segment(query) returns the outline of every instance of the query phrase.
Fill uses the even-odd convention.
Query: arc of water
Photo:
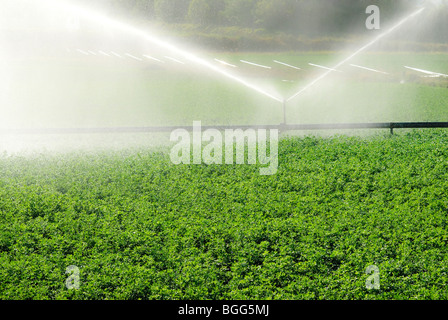
[[[311,63],[308,64],[311,66],[313,66],[318,68],[325,69],[331,71],[337,72],[341,72],[340,70],[332,69],[334,68],[329,68],[324,66]]]
[[[275,61],[275,63],[283,65],[297,70],[301,70],[301,68],[294,66],[290,64],[285,63],[277,60],[273,60],[274,63]]]
[[[448,77],[448,75],[446,74],[439,73],[426,70],[422,69],[415,68],[406,66],[404,66],[405,68],[416,71],[427,74],[434,76],[444,77]]]
[[[350,66],[361,69],[377,73],[388,74],[389,74],[389,73],[378,70],[375,69],[362,66],[353,64],[350,64]]]
[[[373,40],[368,43],[346,58],[340,62],[335,66],[331,69],[336,69],[343,65],[362,52],[380,40],[394,31],[413,18],[422,12],[425,8],[423,7],[418,10],[414,12],[410,15],[403,19],[398,23],[385,32],[381,34]],[[288,99],[286,101],[288,102],[292,100],[329,75],[334,70],[329,70],[324,73],[303,88]]]
[[[271,67],[255,63],[244,60],[240,60],[240,62],[254,66],[266,69],[272,69]]]
[[[163,57],[174,62],[181,64],[185,64],[185,63],[175,58],[169,56],[165,56]]]
[[[161,60],[156,58],[149,55],[142,55],[145,57],[150,60],[156,61],[162,63],[163,63],[165,62]]]
[[[99,51],[99,53],[105,56],[106,56],[110,57],[111,56],[107,53],[103,51]]]
[[[117,57],[121,59],[123,59],[123,57],[117,53],[113,51],[111,51],[112,54]]]
[[[85,55],[89,55],[89,53],[83,50],[79,49],[77,49],[78,52]]]
[[[229,66],[233,68],[237,68],[237,66],[226,62],[222,60],[216,59],[217,58],[213,59],[217,62],[218,62],[224,65]]]
[[[159,38],[156,36],[121,21],[116,20],[106,16],[91,9],[72,4],[68,2],[62,1],[46,0],[51,1],[54,6],[59,5],[77,14],[77,16],[82,17],[101,24],[106,27],[114,28],[140,37],[153,44],[170,51],[190,62],[192,62],[242,85],[276,101],[283,103],[284,99],[281,98],[255,85],[250,83],[243,79],[217,66],[198,56]]]
[[[140,58],[128,53],[125,53],[125,55],[131,58],[139,61],[143,61],[144,60]]]

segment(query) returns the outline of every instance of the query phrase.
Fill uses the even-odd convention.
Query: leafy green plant
[[[5,299],[446,299],[448,235],[446,231],[448,199],[445,191],[448,186],[448,136],[446,131],[404,131],[392,138],[379,136],[360,138],[337,136],[330,138],[285,138],[279,143],[280,166],[277,176],[260,176],[256,166],[175,166],[170,163],[168,154],[143,150],[56,155],[45,154],[32,157],[4,156],[0,157],[0,298]],[[381,290],[366,290],[366,268],[375,264],[380,270]],[[67,290],[65,268],[75,264],[80,270],[80,290]]]

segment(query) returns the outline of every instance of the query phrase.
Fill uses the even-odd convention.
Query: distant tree
[[[139,0],[138,2],[137,0],[133,10],[137,15],[144,17],[148,19],[152,19],[155,18],[155,7],[154,0]]]
[[[299,36],[319,37],[328,36],[344,36],[351,34],[366,32],[365,21],[367,17],[365,10],[369,5],[377,5],[381,11],[381,27],[386,28],[395,22],[399,16],[403,16],[426,1],[423,0],[260,0],[72,0],[101,10],[114,12],[120,15],[146,19],[150,20],[157,19],[167,23],[180,23],[189,22],[202,25],[222,25],[249,28],[262,28],[268,31],[278,31]],[[415,22],[413,32],[418,34],[420,38],[430,41],[448,42],[448,11],[447,4],[442,1],[432,1],[421,18]],[[406,28],[396,31],[397,36],[401,39],[405,36]],[[427,14],[432,17],[423,19]]]
[[[188,20],[194,23],[203,25],[208,24],[221,24],[223,21],[223,12],[226,5],[225,1],[219,0],[192,0],[189,7],[188,14]]]
[[[194,23],[203,25],[204,24],[208,24],[211,20],[211,10],[210,5],[209,5],[207,0],[192,0],[189,7],[188,14],[188,20]]]
[[[232,26],[253,27],[255,24],[255,10],[259,1],[260,0],[227,0],[225,3],[225,8],[223,11],[223,15],[225,23]]]
[[[188,11],[191,0],[154,0],[154,6],[156,18],[168,23],[180,23],[185,21]]]
[[[257,2],[256,11],[255,9],[256,19],[256,24],[268,30],[280,30],[284,29],[291,19],[295,18],[295,4],[296,0],[262,0]]]
[[[149,19],[153,19],[155,16],[154,0],[95,0],[107,3],[111,7],[117,12],[124,15],[130,15],[144,18]]]

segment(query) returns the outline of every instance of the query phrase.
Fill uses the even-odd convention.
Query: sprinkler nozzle
[[[283,123],[280,125],[286,125],[286,106],[287,100],[285,100],[287,99],[283,100]]]

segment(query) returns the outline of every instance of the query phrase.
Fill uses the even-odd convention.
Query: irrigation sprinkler
[[[92,21],[110,29],[118,30],[137,37],[144,41],[170,52],[183,61],[168,56],[164,57],[180,64],[194,63],[207,70],[217,73],[226,78],[274,100],[282,103],[283,121],[280,125],[258,126],[213,126],[212,129],[219,129],[268,128],[276,129],[284,131],[360,129],[390,129],[392,134],[394,129],[405,128],[448,128],[448,122],[432,123],[425,122],[403,123],[360,123],[338,124],[298,124],[292,125],[287,123],[287,102],[295,98],[334,71],[341,72],[337,69],[368,48],[422,12],[424,8],[419,9],[399,22],[388,30],[384,32],[331,68],[309,63],[310,66],[326,69],[326,72],[314,80],[288,99],[280,98],[267,90],[221,68],[201,57],[166,40],[162,37],[145,30],[134,27],[128,24],[83,7],[70,4],[61,4],[62,1],[48,0],[46,1],[59,7],[60,5],[62,10],[71,12],[87,20]],[[12,130],[0,128],[0,134],[76,134],[85,133],[89,134],[100,133],[124,133],[167,132],[179,129],[179,127],[135,127],[62,129],[22,129]],[[271,67],[258,64],[241,59],[240,62],[267,69],[272,69]],[[124,60],[124,56],[110,50],[111,55]],[[297,69],[301,69],[276,60],[273,62]],[[78,52],[86,55],[95,54],[94,52],[86,52],[78,48]],[[128,54],[124,54],[139,61],[143,59]],[[431,75],[448,76],[446,75],[427,71]],[[183,127],[188,130],[192,128]]]
[[[337,64],[334,68],[335,69],[343,65],[351,60],[365,50],[381,40],[381,39],[385,37],[394,31],[399,28],[413,18],[423,12],[426,9],[423,7],[406,17],[391,28],[385,32],[381,34],[365,45]],[[327,77],[332,71],[328,70],[326,72],[314,80],[295,94],[288,99],[288,101],[294,99],[323,79]]]
[[[125,22],[109,17],[98,11],[93,10],[81,5],[75,5],[65,1],[45,0],[55,8],[59,8],[63,11],[69,11],[75,15],[87,20],[92,21],[106,28],[117,30],[138,37],[142,40],[174,54],[184,61],[181,61],[171,57],[165,56],[165,58],[181,64],[185,64],[185,62],[196,64],[205,70],[211,71],[254,91],[278,102],[284,101],[267,90],[244,79],[208,61],[204,58],[188,50],[168,41],[161,36],[146,30],[135,27]],[[122,59],[125,58],[114,52],[110,53],[117,57]]]
[[[283,124],[282,122],[281,126],[285,126],[287,125],[286,116],[286,108],[287,100],[285,100],[287,99],[283,100]]]

